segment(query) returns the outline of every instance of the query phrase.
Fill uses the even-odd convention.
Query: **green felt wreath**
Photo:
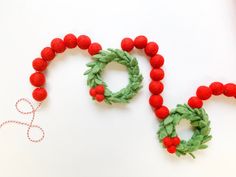
[[[102,50],[97,54],[92,57],[94,61],[91,62],[86,65],[91,69],[89,69],[83,74],[88,75],[87,81],[87,85],[91,88],[95,87],[98,85],[103,85],[105,88],[105,92],[104,94],[105,98],[105,102],[109,104],[116,103],[125,103],[129,102],[129,100],[133,98],[142,87],[141,82],[142,84],[143,77],[140,73],[140,71],[138,65],[137,59],[126,52],[118,49],[109,49],[106,51]],[[108,88],[106,83],[102,80],[101,75],[102,72],[106,66],[106,65],[111,62],[116,62],[118,63],[126,66],[128,71],[129,77],[129,83],[126,87],[115,93],[114,93]]]
[[[204,109],[193,109],[188,106],[189,105],[183,104],[185,105],[177,105],[177,108],[171,111],[170,115],[163,121],[160,124],[160,128],[157,134],[160,141],[161,142],[166,137],[176,137],[177,135],[175,127],[179,124],[179,122],[183,119],[189,120],[193,128],[194,133],[190,140],[186,141],[185,140],[181,140],[180,144],[177,146],[176,151],[176,155],[179,156],[188,154],[195,158],[193,154],[193,152],[200,149],[204,149],[208,147],[206,144],[212,137],[210,134],[210,122],[208,118],[208,116]]]

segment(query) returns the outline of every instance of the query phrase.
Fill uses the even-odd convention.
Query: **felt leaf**
[[[172,124],[168,125],[165,127],[165,128],[168,134],[168,135],[172,135],[171,134],[174,128]]]
[[[164,125],[166,125],[172,123],[174,119],[173,118],[172,116],[168,116],[164,121]]]

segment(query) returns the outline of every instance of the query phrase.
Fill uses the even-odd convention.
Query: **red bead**
[[[161,69],[152,69],[150,73],[150,78],[151,76],[152,80],[158,81],[163,79],[164,77],[164,71]]]
[[[95,97],[96,96],[96,92],[95,88],[91,88],[89,92],[90,94],[90,96]]]
[[[152,57],[157,54],[157,53],[159,49],[158,45],[154,42],[149,42],[145,48],[145,52],[147,56],[148,54],[148,56]]]
[[[150,59],[150,63],[153,68],[161,68],[159,67],[163,66],[164,62],[164,60],[163,56],[162,56],[158,54],[157,54]]]
[[[132,39],[130,38],[124,38],[121,42],[121,46],[122,50],[129,52],[134,48],[134,43]]]
[[[163,100],[162,96],[158,95],[152,95],[152,97],[151,95],[149,99],[149,103],[152,107],[156,108],[160,108],[162,105],[163,104]]]
[[[167,151],[172,154],[176,152],[176,147],[175,146],[171,146],[167,148]]]
[[[171,146],[172,146],[172,139],[169,137],[165,137],[162,141],[164,146],[167,148]]]
[[[77,41],[79,48],[84,49],[88,49],[91,43],[91,40],[88,36],[84,35],[80,35],[77,40]]]
[[[89,46],[88,51],[90,55],[95,55],[99,53],[100,51],[101,49],[102,51],[102,48],[100,44],[98,43],[93,43]]]
[[[161,93],[162,93],[163,89],[164,89],[164,85],[159,81],[151,81],[151,83],[149,85],[149,91],[153,94],[157,95]]]
[[[53,60],[55,57],[55,52],[51,49],[53,48],[48,47],[44,48],[41,52],[41,56],[44,60],[49,61]]]
[[[192,97],[188,100],[188,104],[191,108],[195,109],[193,108],[198,108],[198,109],[202,107],[203,105],[203,101],[199,98],[195,96]]]
[[[174,136],[171,140],[173,145],[178,146],[179,145],[181,141],[179,137],[177,135],[175,138]]]
[[[168,117],[169,115],[169,109],[165,106],[161,106],[161,107],[155,110],[155,113],[158,118],[162,120]]]
[[[198,87],[198,88],[196,92],[197,97],[203,100],[207,100],[208,99],[212,96],[212,92],[210,88],[206,86],[202,86]]]
[[[66,46],[66,47],[71,48],[71,49],[76,47],[77,45],[77,39],[75,35],[73,34],[67,34],[64,38],[64,42]]]
[[[56,38],[52,40],[51,43],[51,48],[57,53],[63,53],[66,49],[66,48],[65,44],[63,40],[59,38]]]
[[[42,101],[46,99],[47,95],[47,91],[43,88],[37,88],[33,91],[32,95],[33,97],[36,101]]]
[[[97,94],[95,98],[98,102],[102,102],[105,98],[104,95],[100,94]]]
[[[47,67],[48,63],[47,65],[47,61],[44,61],[46,60],[39,58],[37,58],[33,60],[32,64],[33,68],[37,71],[44,71]]]
[[[105,89],[103,85],[97,85],[95,88],[96,93],[98,94],[102,94],[103,95],[105,91]]]
[[[146,47],[148,39],[147,41],[147,37],[146,37],[142,35],[139,36],[137,36],[134,40],[134,46],[138,49],[142,49]]]
[[[209,88],[211,89],[213,95],[221,95],[224,91],[224,85],[222,83],[218,82],[212,82],[214,83],[210,84]]]
[[[40,72],[37,72],[33,73],[30,77],[30,81],[33,86],[39,87],[45,84],[45,79],[46,81],[44,74]]]
[[[228,97],[231,97],[236,96],[236,85],[232,83],[227,83],[229,84],[225,84],[224,87],[224,95]]]

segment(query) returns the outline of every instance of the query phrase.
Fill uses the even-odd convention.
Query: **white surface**
[[[155,135],[159,124],[148,104],[148,88],[150,67],[147,60],[142,56],[135,54],[138,58],[144,79],[144,87],[137,97],[127,105],[116,105],[112,106],[100,105],[91,101],[83,74],[86,69],[85,65],[91,59],[79,49],[59,56],[48,69],[47,76],[47,86],[49,94],[49,99],[38,114],[36,123],[41,125],[46,131],[46,138],[41,144],[31,144],[25,137],[26,127],[16,126],[7,126],[0,130],[0,176],[5,177],[96,177],[197,177],[201,176],[210,177],[222,176],[235,177],[236,151],[235,130],[236,100],[227,99],[222,97],[212,99],[204,105],[212,122],[212,134],[215,138],[210,142],[207,150],[196,153],[197,159],[193,160],[189,157],[177,158],[166,153],[159,144]],[[14,102],[21,97],[30,97],[32,88],[28,82],[28,77],[32,71],[31,62],[34,58],[39,56],[40,50],[49,44],[50,40],[55,37],[63,37],[65,33],[88,34],[95,41],[101,42],[104,48],[111,47],[115,48],[120,46],[121,39],[126,36],[134,37],[140,34],[146,34],[149,39],[157,41],[160,47],[160,53],[164,55],[166,60],[165,67],[166,74],[165,83],[166,89],[164,95],[167,105],[173,108],[178,103],[184,103],[195,91],[197,86],[217,80],[224,82],[236,82],[236,0],[201,0],[195,1],[183,0],[175,1],[147,0],[129,1],[121,0],[112,2],[103,0],[98,1],[60,0],[51,1],[47,0],[0,0],[0,37],[1,63],[0,78],[1,82],[0,97],[0,120],[15,119],[28,121],[29,118],[18,115],[14,109]],[[127,81],[127,72],[111,69],[106,71],[105,77],[113,89],[120,89]]]

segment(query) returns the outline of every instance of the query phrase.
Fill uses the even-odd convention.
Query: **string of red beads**
[[[132,39],[127,37],[122,40],[121,42],[121,46],[122,50],[129,52],[133,49],[135,48],[134,47],[138,49],[144,49],[145,54],[149,57],[150,57],[150,64],[152,67],[150,74],[151,81],[149,85],[149,90],[151,93],[151,95],[149,99],[149,103],[154,110],[155,114],[158,118],[162,120],[169,116],[169,109],[165,106],[163,104],[163,98],[161,95],[164,89],[164,84],[160,81],[163,80],[165,75],[164,70],[160,67],[162,67],[164,63],[164,59],[162,55],[158,54],[157,53],[159,49],[157,43],[153,42],[148,42],[148,40],[146,36],[140,35],[141,36],[137,36],[133,41]]]
[[[44,87],[46,80],[45,76],[43,72],[47,69],[48,64],[56,57],[56,54],[59,54],[65,52],[67,48],[72,49],[78,46],[79,48],[83,50],[87,50],[90,55],[94,55],[98,53],[102,48],[100,44],[96,42],[92,43],[90,38],[89,37],[85,35],[81,35],[77,37],[73,34],[67,34],[63,39],[57,38],[56,38],[51,41],[50,47],[45,47],[41,52],[41,58],[37,58],[33,60],[32,65],[35,71],[30,77],[30,83],[34,86],[38,88],[34,89],[32,95],[35,100],[40,102],[46,99],[47,95],[47,91]],[[99,94],[95,97],[97,101],[101,101],[105,98],[103,94]],[[101,87],[100,88],[96,89],[97,91],[102,93],[102,89]]]

